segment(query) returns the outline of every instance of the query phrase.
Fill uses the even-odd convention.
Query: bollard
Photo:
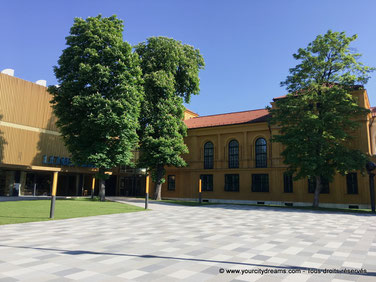
[[[53,183],[51,197],[50,217],[50,219],[52,219],[54,218],[55,204],[56,198],[57,184],[58,176],[58,172],[54,172],[53,175]]]
[[[146,178],[146,184],[145,199],[145,209],[148,209],[148,205],[149,191],[149,175],[147,175]]]
[[[369,174],[369,183],[370,195],[371,207],[372,213],[375,213],[375,197],[374,182],[374,178],[375,174],[372,172],[375,170],[376,166],[376,164],[370,161],[368,161],[366,165],[366,169],[368,174]]]
[[[369,173],[369,184],[371,204],[371,209],[374,214],[375,212],[375,197],[374,182],[374,178],[375,174],[371,173]]]
[[[95,182],[95,178],[93,175],[92,182],[91,195],[91,199],[95,198],[94,197]]]
[[[202,202],[202,181],[200,177],[199,182],[199,204],[203,203]]]

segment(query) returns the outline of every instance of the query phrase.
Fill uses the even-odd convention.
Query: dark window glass
[[[200,175],[200,176],[202,183],[202,191],[213,191],[213,175]]]
[[[309,177],[308,180],[308,192],[313,194],[316,188],[316,178],[313,178]],[[329,192],[329,181],[326,179],[322,177],[321,179],[322,183],[322,189],[320,193],[323,194],[328,194]]]
[[[291,174],[287,172],[285,172],[284,175],[284,192],[287,193],[293,193],[293,183],[292,174]]]
[[[264,138],[260,138],[256,140],[255,147],[256,165],[257,168],[262,168],[267,167],[267,143],[265,139]]]
[[[346,175],[347,185],[347,193],[350,194],[358,194],[358,188],[357,173],[350,173]]]
[[[228,163],[229,168],[238,168],[239,166],[239,146],[238,141],[234,140],[232,140],[229,144],[229,165]]]
[[[269,192],[269,183],[268,174],[252,174],[252,191],[255,192]]]
[[[213,169],[214,159],[214,148],[213,143],[209,142],[206,142],[204,146],[204,169]]]
[[[226,174],[225,177],[225,191],[239,191],[239,175],[237,174]]]
[[[175,190],[175,175],[168,175],[168,190]]]

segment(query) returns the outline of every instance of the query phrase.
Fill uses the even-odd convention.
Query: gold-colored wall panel
[[[43,155],[67,157],[71,156],[63,144],[60,136],[43,133],[39,133],[10,127],[0,126],[0,132],[2,132],[5,143],[2,145],[3,155],[1,162],[5,164],[20,165],[24,165],[28,166],[32,165],[41,166],[43,165],[42,161]]]
[[[236,169],[232,170],[228,169],[224,170],[197,170],[197,171],[178,169],[168,169],[166,175],[176,175],[176,191],[171,191],[167,190],[167,182],[162,185],[162,195],[166,198],[198,198],[198,181],[201,174],[213,174],[213,191],[209,192],[203,192],[201,196],[205,199],[240,200],[259,201],[298,202],[313,203],[313,194],[308,192],[308,183],[307,179],[300,180],[293,183],[293,193],[284,193],[283,180],[284,169],[270,169],[262,169],[242,170]],[[368,185],[368,177],[358,173],[358,194],[347,194],[346,176],[336,175],[334,181],[329,185],[330,194],[320,194],[320,203],[327,203],[356,204],[370,204],[370,199]],[[252,174],[258,174],[265,173],[269,174],[269,192],[251,192],[252,178]],[[225,174],[239,174],[239,192],[229,192],[224,190],[225,180]]]
[[[213,174],[214,192],[203,192],[203,198],[214,199],[262,201],[304,202],[309,203],[313,201],[313,194],[308,192],[308,183],[306,179],[294,182],[294,193],[284,193],[284,186],[283,173],[287,170],[280,153],[284,150],[280,143],[270,143],[271,131],[274,135],[278,131],[277,127],[270,128],[266,122],[257,123],[189,129],[185,142],[189,149],[189,153],[183,156],[189,165],[185,168],[167,168],[166,175],[176,175],[176,191],[167,191],[167,182],[162,187],[162,196],[174,198],[198,198],[198,182],[200,174]],[[330,185],[330,194],[320,194],[320,202],[325,203],[358,204],[369,204],[370,200],[368,184],[368,177],[358,173],[358,187],[359,193],[355,195],[347,194],[346,178],[338,174]],[[353,134],[354,138],[349,145],[366,153],[371,153],[369,125],[370,115],[358,119],[360,126]],[[260,137],[267,139],[267,168],[255,168],[255,140]],[[260,174],[266,172],[269,176],[269,192],[251,192],[252,174]],[[235,138],[239,143],[239,169],[228,169],[228,142]],[[209,141],[214,144],[214,169],[203,169],[204,161],[204,144]],[[225,174],[239,174],[240,184],[240,192],[230,192],[224,191],[225,179]],[[358,98],[359,106],[370,108],[366,90],[357,90],[352,94]]]
[[[0,162],[4,165],[35,166],[46,166],[42,163],[43,155],[51,156],[70,157],[56,126],[56,118],[53,114],[50,102],[52,96],[47,92],[47,88],[18,78],[3,74],[0,74]]]
[[[57,128],[55,124],[56,118],[52,113],[52,109],[50,105],[51,95],[47,92],[47,88],[43,86],[4,74],[0,74],[0,120],[17,124],[55,131],[57,131]]]

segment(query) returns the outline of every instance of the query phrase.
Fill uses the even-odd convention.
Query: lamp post
[[[366,165],[367,172],[369,175],[369,186],[370,190],[371,208],[372,212],[375,213],[375,197],[374,182],[374,178],[375,174],[372,172],[375,170],[376,166],[376,164],[372,162],[368,161]]]
[[[51,197],[50,215],[50,218],[53,219],[54,217],[55,208],[56,196],[57,186],[58,176],[58,172],[53,172],[53,181]]]
[[[199,182],[199,204],[203,203],[202,202],[202,181],[200,177]]]
[[[145,193],[146,191],[145,196],[145,209],[148,209],[148,205],[149,193],[149,185],[150,177],[147,173],[146,178],[146,189]]]
[[[93,176],[92,179],[91,195],[91,199],[94,199],[94,195],[95,183],[95,176]]]

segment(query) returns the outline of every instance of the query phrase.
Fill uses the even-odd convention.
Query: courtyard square
[[[149,211],[40,222],[6,225],[0,226],[0,281],[203,281],[376,281],[376,221],[373,215],[301,210],[234,205],[185,206],[162,203],[150,202]],[[318,273],[326,270],[365,270],[366,273],[341,274],[337,273]],[[115,199],[143,207],[143,200],[131,200],[124,198]]]

